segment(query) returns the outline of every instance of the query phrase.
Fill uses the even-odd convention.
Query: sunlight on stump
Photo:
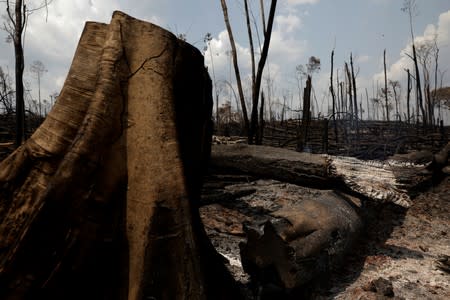
[[[0,164],[0,299],[27,299],[31,298],[59,299],[235,299],[237,295],[231,277],[207,238],[200,220],[197,204],[200,193],[203,170],[210,152],[212,99],[211,83],[199,51],[158,26],[135,19],[120,12],[115,12],[110,24],[86,23],[67,78],[57,102],[45,121],[29,140]]]

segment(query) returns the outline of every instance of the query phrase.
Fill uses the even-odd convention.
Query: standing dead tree
[[[272,0],[271,3],[266,28],[266,23],[263,24],[264,32],[264,38],[258,63],[256,68],[255,54],[253,44],[253,35],[250,21],[248,4],[247,0],[244,0],[247,28],[249,39],[252,64],[252,104],[250,122],[248,118],[242,86],[240,73],[239,69],[235,42],[229,19],[227,5],[225,0],[221,0],[222,9],[226,26],[230,41],[233,61],[233,65],[234,69],[240,97],[245,128],[247,132],[249,143],[261,143],[262,136],[257,137],[258,133],[259,120],[258,119],[258,107],[262,76],[267,58],[270,42],[275,14],[277,4],[277,0]],[[261,16],[264,16],[264,5],[261,5]]]
[[[411,119],[410,108],[410,96],[412,88],[411,79],[411,74],[409,69],[406,70],[407,74],[407,122],[409,123],[411,122],[410,117]]]
[[[224,17],[224,21],[226,26],[230,42],[233,65],[234,70],[237,84],[239,97],[242,110],[243,119],[244,123],[244,129],[247,134],[249,133],[249,129],[250,127],[248,115],[242,85],[241,77],[238,62],[236,46],[233,33],[229,19],[228,13],[228,9],[225,0],[221,0],[222,9]]]
[[[338,133],[336,119],[336,97],[333,85],[333,79],[334,55],[334,48],[331,53],[331,62],[330,81],[330,87],[329,87],[332,99],[332,120],[333,118],[335,136],[336,144],[338,143]]]
[[[13,104],[13,97],[14,91],[12,90],[8,74],[4,72],[2,68],[0,66],[0,109],[1,109],[8,114],[10,114],[14,112]]]
[[[385,101],[386,117],[386,121],[388,122],[390,121],[389,112],[389,107],[388,90],[388,86],[386,64],[386,49],[384,49],[383,56],[384,74],[384,92]]]
[[[352,121],[354,116],[353,96],[352,79],[350,70],[346,61],[345,63],[345,65],[346,81],[348,85],[347,88],[347,93],[349,98],[347,103],[350,111],[350,117]]]
[[[15,76],[16,110],[16,145],[17,147],[21,145],[25,137],[25,116],[24,93],[23,75],[25,66],[24,50],[23,45],[23,38],[26,28],[27,20],[30,14],[35,11],[43,8],[47,8],[52,1],[53,0],[45,0],[40,7],[32,8],[26,6],[26,0],[15,0],[15,2],[8,0],[6,0],[6,9],[8,18],[8,22],[4,24],[4,28],[7,32],[11,41],[13,42],[15,59]],[[14,4],[14,10],[11,9],[11,4]]]
[[[354,69],[352,53],[351,52],[350,57],[351,76],[353,93],[354,112],[355,118],[356,116],[356,122],[358,118],[358,103],[357,98],[356,81]]]
[[[308,131],[311,120],[311,100],[312,80],[310,74],[307,77],[306,85],[304,89],[303,98],[303,108],[302,121],[301,125],[298,130],[297,143],[297,151],[303,151],[307,143]]]
[[[30,71],[36,74],[37,79],[38,83],[38,112],[40,117],[42,117],[42,111],[41,92],[41,78],[45,71],[46,73],[47,71],[44,64],[41,61],[37,60],[38,61],[34,61],[30,68]]]
[[[423,104],[423,100],[421,86],[419,67],[418,62],[416,50],[414,34],[413,27],[413,15],[416,14],[417,9],[416,0],[404,0],[403,6],[401,10],[407,13],[409,17],[409,24],[411,36],[412,50],[412,59],[414,63],[415,70],[416,92],[416,97],[419,104],[420,110],[422,114],[422,120],[424,125],[426,125],[426,119],[425,117],[426,113]],[[417,113],[418,115],[418,110]]]

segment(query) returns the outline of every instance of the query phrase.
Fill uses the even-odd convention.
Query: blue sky
[[[335,66],[341,73],[344,62],[349,60],[349,54],[353,52],[357,73],[358,94],[364,93],[366,87],[370,91],[383,70],[382,61],[383,49],[387,49],[389,78],[399,80],[402,86],[406,85],[403,69],[411,62],[403,55],[409,48],[410,39],[408,17],[401,9],[404,0],[279,0],[271,50],[269,51],[268,70],[274,83],[273,95],[274,101],[288,95],[294,104],[297,100],[297,82],[295,78],[295,65],[306,63],[311,55],[321,58],[321,71],[314,75],[315,92],[319,103],[327,99],[330,64],[330,52],[335,46]],[[50,6],[47,23],[43,11],[33,14],[30,18],[25,47],[27,70],[34,60],[41,60],[48,69],[42,80],[42,95],[48,95],[61,89],[85,21],[109,22],[113,10],[121,10],[135,17],[153,22],[177,34],[186,34],[188,41],[200,49],[204,48],[203,37],[208,31],[214,37],[205,55],[207,64],[211,70],[211,55],[213,59],[216,81],[227,80],[234,84],[234,76],[230,72],[229,45],[219,0],[151,0],[147,1],[129,0],[76,0],[72,1],[54,0]],[[442,72],[450,68],[450,0],[417,0],[418,14],[414,19],[414,30],[418,41],[439,32],[440,61]],[[247,37],[243,12],[242,0],[228,0],[230,15],[238,46],[239,59],[244,79],[248,77],[250,69]],[[13,49],[11,44],[0,42],[0,66],[13,74]],[[28,71],[25,76],[33,98],[37,97],[36,79]],[[258,10],[259,0],[250,0],[258,22]],[[228,91],[222,87],[222,102],[229,99]],[[444,78],[444,85],[450,85],[450,69]],[[5,31],[0,31],[0,41],[5,41]],[[30,0],[29,6],[43,1]],[[5,11],[4,3],[0,3],[0,10]],[[327,104],[319,104],[325,111]],[[266,0],[267,12],[270,1]]]

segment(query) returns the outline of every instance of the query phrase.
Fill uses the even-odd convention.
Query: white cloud
[[[369,61],[370,60],[370,56],[366,55],[362,55],[355,58],[357,59],[355,61],[358,63],[365,63]]]
[[[450,64],[450,53],[449,49],[450,41],[450,10],[439,15],[439,19],[437,25],[431,24],[427,25],[422,35],[416,36],[415,41],[416,49],[427,42],[432,42],[436,37],[436,42],[440,50],[439,53],[439,65],[444,71]],[[411,58],[407,54],[411,55],[411,42],[401,51],[399,59],[389,66],[388,73],[388,78],[395,80],[404,81],[406,76],[405,69],[409,68],[413,73],[413,66]],[[384,80],[384,74],[382,70],[373,77],[375,81],[380,81]],[[449,82],[447,78],[447,85]]]
[[[53,1],[48,7],[48,12],[44,9],[33,12],[29,17],[25,37],[25,57],[26,61],[24,79],[29,85],[33,98],[37,99],[37,85],[35,76],[29,72],[31,63],[36,60],[40,60],[49,72],[44,73],[41,79],[41,94],[43,99],[48,99],[50,94],[60,91],[64,82],[85,23],[91,21],[109,23],[113,12],[117,9],[136,16],[119,0],[86,0],[84,1]],[[0,65],[5,69],[9,64],[9,69],[13,70],[13,48],[11,44],[1,43],[0,48],[3,55],[0,61]],[[161,25],[163,20],[147,13],[153,11],[146,6],[144,10],[143,3],[136,3],[134,9],[139,11],[139,17]],[[43,2],[39,0],[31,0],[27,2],[29,8],[35,7]]]
[[[286,89],[289,83],[282,79],[283,76],[294,73],[296,65],[305,60],[304,55],[307,46],[307,42],[298,38],[298,33],[301,28],[302,24],[301,18],[291,12],[287,12],[284,14],[280,14],[276,17],[271,39],[268,58],[263,76],[265,78],[270,70],[270,76],[274,83],[280,90]],[[205,62],[212,77],[212,61],[214,65],[214,73],[216,81],[226,80],[235,83],[235,76],[230,53],[230,46],[227,31],[225,29],[210,41],[210,46],[205,53]],[[248,45],[248,39],[236,42],[237,53],[242,81],[246,82],[251,75],[251,62],[250,51]],[[258,62],[259,56],[257,48],[255,45],[256,57],[256,65]]]
[[[280,15],[276,17],[275,16],[275,21],[279,29],[283,29],[286,33],[290,33],[301,28],[302,24],[301,20],[298,16],[291,14],[287,14],[289,15]]]
[[[205,64],[207,65],[211,75],[214,67],[215,76],[217,81],[226,79],[229,80],[230,68],[232,68],[232,64],[231,49],[228,34],[226,30],[223,31],[217,36],[210,41],[210,45],[205,53]],[[242,46],[236,42],[236,47],[241,76],[242,77],[246,76],[250,73],[251,67],[250,53],[249,49]],[[231,69],[232,79],[234,82],[234,69]]]
[[[292,5],[296,5],[311,4],[315,4],[319,2],[319,0],[287,0],[287,3]]]

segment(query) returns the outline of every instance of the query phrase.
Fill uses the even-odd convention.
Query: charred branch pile
[[[340,155],[351,156],[366,159],[385,159],[391,155],[413,151],[427,150],[433,152],[440,150],[448,141],[450,132],[448,127],[426,127],[403,122],[361,121],[356,122],[349,119],[336,119],[336,121],[324,119],[320,120],[316,119],[310,121],[305,150],[315,153],[325,153],[333,155]],[[267,124],[265,127],[263,144],[268,146],[285,147],[291,149],[297,149],[298,132],[299,128],[305,128],[299,120],[289,120],[281,124],[277,123]]]

